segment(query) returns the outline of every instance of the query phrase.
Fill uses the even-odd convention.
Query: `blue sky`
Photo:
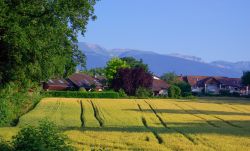
[[[157,52],[162,54],[177,53],[197,56],[206,61],[222,60],[229,61],[250,61],[250,0],[100,0],[95,7],[97,18],[96,22],[90,21],[84,37],[79,36],[79,41],[98,44],[108,49],[115,48],[130,48]]]

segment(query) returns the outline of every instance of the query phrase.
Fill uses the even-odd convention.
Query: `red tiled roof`
[[[192,86],[200,85],[204,85],[206,83],[210,81],[211,83],[211,81],[218,82],[218,84],[220,84],[230,86],[234,86],[241,87],[241,79],[239,78],[231,78],[216,76],[185,76],[183,77],[179,77],[179,78],[188,83]]]
[[[188,80],[185,82],[189,83],[192,87],[193,86],[197,85],[198,81],[203,80],[209,77],[207,76],[186,76],[186,80]]]

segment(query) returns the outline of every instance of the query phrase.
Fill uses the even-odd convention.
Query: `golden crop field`
[[[250,101],[226,98],[206,98],[194,100],[155,99],[152,100],[146,99],[135,100],[131,99],[77,99],[55,98],[45,98],[34,109],[20,118],[20,122],[16,128],[0,128],[0,134],[8,139],[18,131],[18,129],[26,125],[37,125],[39,121],[45,118],[55,122],[70,139],[72,143],[77,149],[82,150],[100,149],[107,150],[159,150],[166,151],[171,150],[175,151],[179,150],[190,151],[236,151],[246,151],[250,150]]]

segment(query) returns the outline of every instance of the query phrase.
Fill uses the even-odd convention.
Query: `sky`
[[[90,21],[87,27],[87,31],[84,36],[79,36],[78,39],[81,42],[85,42],[99,45],[108,49],[119,48],[128,48],[140,50],[151,51],[163,54],[168,54],[177,53],[199,57],[208,62],[217,60],[221,60],[234,62],[239,61],[250,61],[250,0],[102,0],[97,2],[94,13],[98,16],[96,21]]]

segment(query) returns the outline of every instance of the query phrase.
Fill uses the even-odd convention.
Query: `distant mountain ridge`
[[[113,57],[125,57],[129,56],[134,57],[138,59],[142,59],[145,63],[149,65],[149,69],[155,74],[159,76],[167,72],[174,72],[179,75],[198,75],[215,76],[238,77],[242,75],[242,70],[250,70],[250,62],[243,62],[233,63],[221,61],[217,61],[210,63],[206,63],[200,58],[194,56],[190,56],[178,54],[172,54],[168,55],[160,54],[153,52],[149,51],[145,51],[130,49],[113,49],[109,50],[100,46],[95,44],[91,44],[80,42],[78,44],[79,48],[87,57],[87,69],[98,67],[104,67],[109,59]]]

